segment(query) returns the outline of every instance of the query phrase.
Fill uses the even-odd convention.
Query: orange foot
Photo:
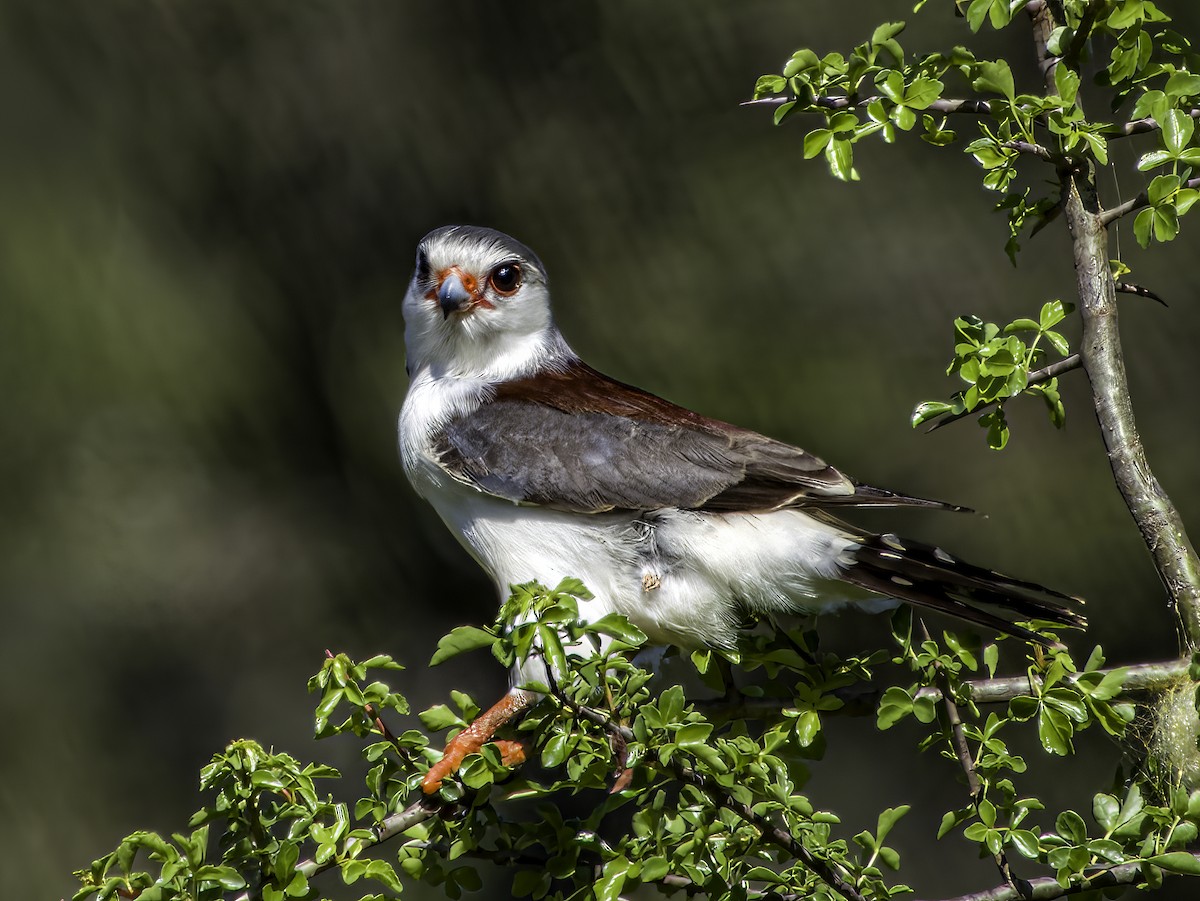
[[[444,749],[442,758],[428,770],[422,782],[422,790],[427,796],[437,792],[445,778],[457,771],[462,762],[468,755],[479,752],[483,745],[490,741],[497,730],[515,718],[536,700],[537,696],[527,692],[514,689],[457,735]],[[525,758],[524,746],[518,741],[501,740],[495,742],[505,765],[512,766],[524,762]]]

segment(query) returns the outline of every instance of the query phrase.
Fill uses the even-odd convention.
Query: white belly
[[[485,494],[453,479],[431,458],[427,440],[439,422],[477,402],[478,386],[463,385],[452,391],[419,375],[413,380],[400,420],[401,456],[413,487],[432,504],[449,528],[492,578],[503,600],[512,584],[536,581],[551,588],[566,577],[579,578],[596,597],[581,605],[581,613],[590,621],[612,612],[622,613],[654,641],[690,647],[733,647],[740,607],[761,613],[802,610],[820,611],[865,598],[865,594],[838,581],[839,557],[855,542],[846,534],[794,510],[763,514],[707,514],[673,510],[638,516],[630,513],[576,514],[532,506],[520,506]]]
[[[826,609],[857,599],[862,594],[837,580],[837,556],[853,542],[840,532],[792,510],[762,515],[719,515],[672,511],[640,517],[628,513],[579,514],[512,504],[461,485],[428,461],[413,479],[450,529],[487,572],[504,599],[511,585],[535,580],[550,588],[566,577],[579,578],[596,597],[580,605],[583,616],[590,621],[611,612],[622,613],[656,642],[692,647],[708,646],[733,647],[741,608],[759,613]]]

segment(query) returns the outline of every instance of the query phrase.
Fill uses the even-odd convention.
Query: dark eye
[[[489,277],[489,282],[492,288],[499,294],[503,296],[509,296],[515,293],[521,285],[521,270],[519,265],[515,263],[506,263],[494,268]]]
[[[419,284],[423,284],[429,281],[431,275],[429,261],[423,251],[418,251],[416,259],[416,269],[415,278]]]

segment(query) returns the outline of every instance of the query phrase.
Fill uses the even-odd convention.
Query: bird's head
[[[415,271],[403,303],[409,369],[414,373],[424,368],[436,375],[500,381],[527,374],[561,351],[561,339],[552,322],[547,278],[540,260],[527,246],[500,232],[482,227],[446,226],[428,233],[418,245]]]

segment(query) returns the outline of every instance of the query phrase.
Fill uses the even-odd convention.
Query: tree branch
[[[969,99],[960,99],[940,98],[932,102],[922,112],[933,112],[945,114],[960,114],[991,115],[991,105],[989,101]],[[813,104],[822,108],[832,110],[841,110],[853,108],[865,109],[873,102],[886,99],[879,95],[873,95],[864,99],[854,100],[847,97],[819,96],[812,99]],[[740,106],[754,106],[777,107],[798,99],[791,96],[776,96],[759,98],[743,101]]]
[[[1101,132],[1110,140],[1159,130],[1160,126],[1152,117],[1146,117],[1141,119],[1134,120],[1121,124],[1116,124],[1105,130]],[[1193,119],[1200,118],[1200,107],[1186,112]]]
[[[373,841],[365,843],[364,848],[373,847],[389,840],[439,813],[440,805],[422,798],[405,809],[382,820],[373,830],[375,836]],[[309,879],[339,865],[340,861],[335,856],[321,863],[310,858],[298,863],[295,869]],[[233,901],[250,901],[251,894],[247,892],[236,897]]]
[[[1098,219],[1101,226],[1105,226],[1122,217],[1149,205],[1148,191],[1142,191],[1138,195],[1116,207],[1099,212]],[[1200,176],[1189,180],[1180,187],[1189,188],[1200,188]]]
[[[1131,885],[1143,880],[1140,863],[1128,863],[1099,870],[1081,882],[1064,888],[1052,877],[1039,877],[1028,882],[1028,893],[1022,894],[1009,885],[1001,885],[990,889],[958,896],[944,901],[1051,901],[1058,898],[1113,886]],[[1193,855],[1200,861],[1200,853]]]
[[[1190,659],[1181,659],[1108,668],[1099,671],[1106,675],[1118,669],[1126,670],[1123,692],[1159,691],[1187,676]],[[991,704],[1006,703],[1017,697],[1033,693],[1028,678],[1023,676],[970,680],[960,683],[975,704]],[[734,706],[721,699],[695,702],[696,708],[712,716],[761,718],[776,715],[791,704],[788,698],[744,698]],[[875,714],[885,688],[870,684],[862,684],[835,690],[832,694],[843,702],[843,707],[825,713],[832,715],[866,716]],[[938,687],[925,687],[917,690],[916,697],[927,697],[937,700],[942,696]],[[1070,675],[1063,681],[1072,684],[1078,676]]]
[[[1098,14],[1105,6],[1103,0],[1091,0],[1082,17],[1072,41],[1063,58],[1072,69],[1078,74],[1079,68],[1078,64],[1079,58],[1089,37]]]
[[[1121,348],[1113,277],[1110,273],[1107,233],[1096,191],[1095,172],[1091,162],[1085,159],[1075,168],[1060,167],[1059,176],[1066,220],[1072,241],[1083,331],[1080,352],[1092,389],[1094,406],[1116,483],[1150,553],[1180,621],[1188,649],[1200,648],[1200,561],[1189,540],[1180,514],[1151,471],[1136,427]],[[1053,61],[1045,46],[1056,25],[1048,4],[1032,14],[1035,45],[1049,94],[1055,93]]]
[[[1062,360],[1030,373],[1027,380],[1027,386],[1039,384],[1078,368],[1082,367],[1082,360],[1079,354],[1073,354]],[[926,432],[931,433],[953,422],[988,409],[1009,398],[1004,398],[991,401],[978,405],[972,410],[965,410],[959,413],[948,414],[934,422]]]

